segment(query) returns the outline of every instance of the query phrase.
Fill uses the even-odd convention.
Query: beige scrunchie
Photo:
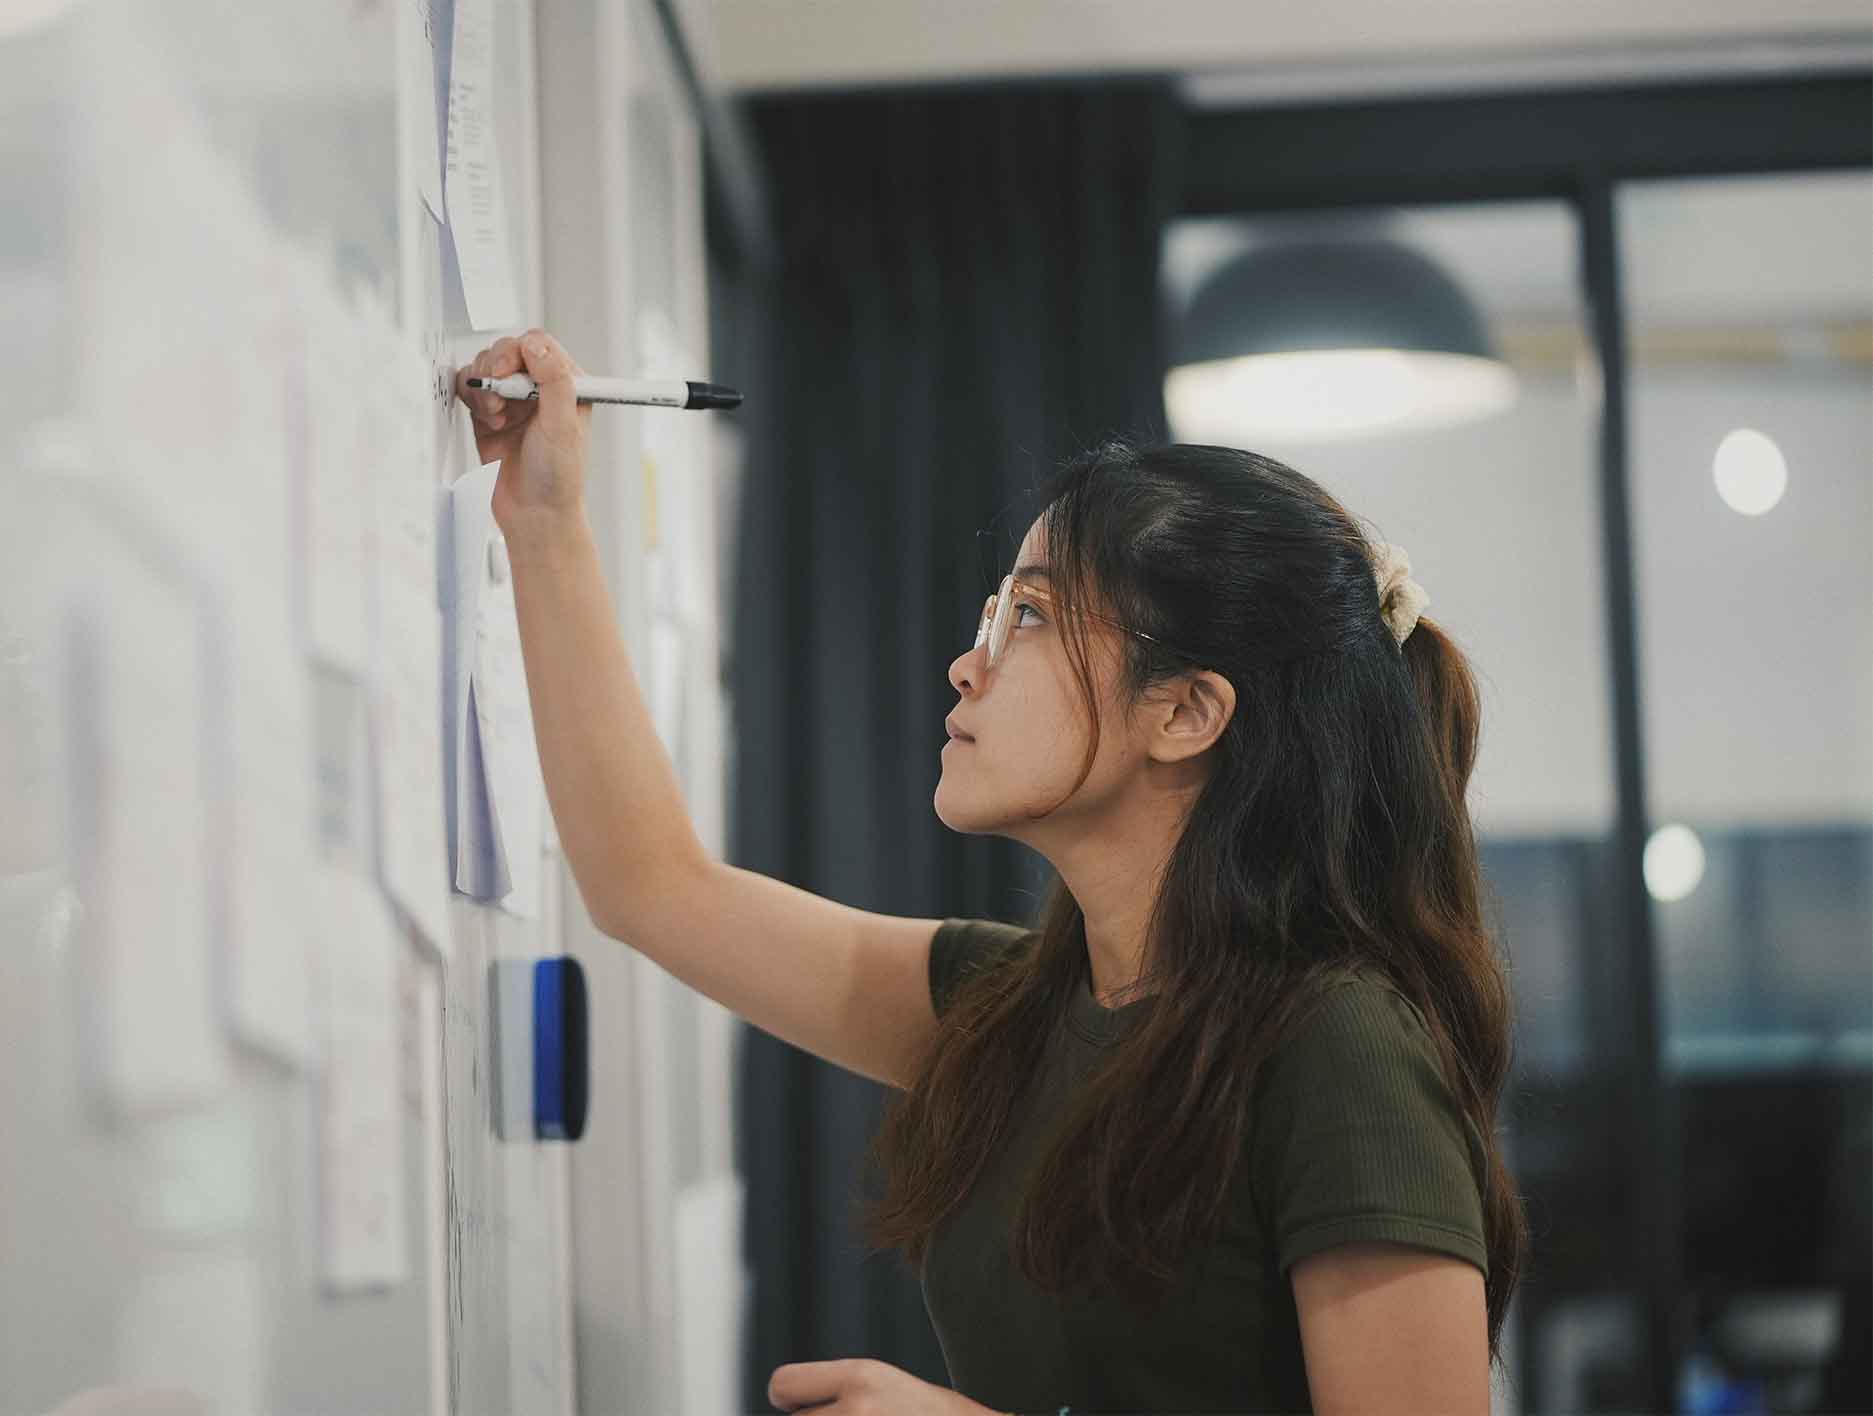
[[[1410,577],[1410,561],[1404,547],[1380,541],[1375,573],[1382,618],[1391,630],[1400,649],[1430,601],[1422,586]]]

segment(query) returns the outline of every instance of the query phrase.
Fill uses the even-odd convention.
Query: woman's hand
[[[769,1401],[780,1411],[814,1409],[814,1416],[997,1416],[989,1409],[948,1388],[927,1383],[890,1364],[871,1359],[846,1359],[782,1365],[772,1373],[767,1393]]]
[[[457,372],[456,394],[470,410],[481,461],[501,463],[493,495],[493,513],[504,532],[536,513],[578,513],[582,500],[590,406],[577,404],[570,381],[582,371],[552,336],[536,328],[519,337],[500,338]],[[499,378],[523,371],[539,386],[539,400],[509,400],[488,391],[467,388],[468,377]]]

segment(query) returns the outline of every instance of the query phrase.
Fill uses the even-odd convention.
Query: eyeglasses
[[[1003,657],[1015,611],[1022,607],[1018,596],[1029,596],[1045,602],[1052,608],[1058,603],[1048,590],[1024,581],[1019,581],[1012,573],[1004,577],[997,591],[986,598],[973,646],[988,644],[987,666],[991,671]],[[1090,610],[1082,612],[1124,632],[1160,645],[1178,653],[1182,652],[1154,637],[1133,629],[1110,617]]]

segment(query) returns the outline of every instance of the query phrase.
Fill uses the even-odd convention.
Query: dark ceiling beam
[[[1596,170],[1611,178],[1690,177],[1873,166],[1873,73],[1769,81],[1680,83],[1429,99],[1188,112],[1182,213],[1190,216],[1337,206],[1560,197],[1577,189],[1582,170]]]

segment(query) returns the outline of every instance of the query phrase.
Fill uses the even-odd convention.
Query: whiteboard
[[[410,191],[398,31],[417,0],[362,0],[342,7],[176,0],[161,7],[116,1],[49,12],[35,28],[0,34],[1,174],[16,201],[1,239],[0,294],[10,315],[1,366],[25,413],[0,432],[0,1030],[9,1073],[37,1083],[0,1097],[0,1378],[10,1401],[47,1411],[99,1387],[196,1393],[213,1409],[571,1410],[569,1246],[563,1149],[493,1139],[487,1101],[485,970],[497,957],[558,953],[559,901],[524,920],[462,898],[449,904],[447,967],[395,912],[377,875],[381,833],[370,721],[374,669],[352,605],[372,603],[336,567],[374,544],[368,519],[346,529],[346,497],[375,495],[370,475],[434,491],[465,469],[446,402],[401,404],[436,420],[432,453],[393,461],[361,434],[347,453],[325,374],[362,350],[400,350],[399,370],[448,365],[494,337],[468,325],[439,226]],[[541,316],[531,14],[527,5],[493,5],[496,138],[506,178],[504,221],[523,325]],[[365,882],[383,932],[372,937],[385,971],[356,1003],[381,1021],[382,1069],[395,1083],[341,1157],[328,1112],[346,1054],[308,1013],[329,1017],[377,965],[331,948],[322,871]]]
[[[454,24],[448,0],[356,0],[341,6],[82,0],[0,18],[0,172],[12,203],[0,233],[1,364],[16,412],[0,430],[0,1026],[10,1075],[33,1080],[1,1096],[0,1164],[0,1387],[40,1411],[107,1387],[194,1391],[212,1410],[722,1410],[736,1378],[746,1290],[730,1132],[734,1018],[590,926],[549,837],[539,915],[525,919],[458,896],[445,902],[447,960],[380,888],[385,836],[409,825],[378,811],[384,736],[373,712],[384,524],[347,515],[348,499],[406,508],[470,471],[465,420],[430,388],[502,330],[474,328],[442,225],[422,194],[421,99],[444,106],[408,46]],[[700,133],[651,1],[570,0],[539,9],[494,0],[489,52],[502,228],[518,324],[551,326],[592,370],[707,378]],[[615,410],[593,429],[592,510],[624,636],[652,698],[702,839],[721,852],[724,800],[716,430],[699,418]],[[593,985],[593,1117],[578,1148],[502,1143],[492,1134],[486,973],[495,961],[575,951]],[[327,372],[366,349],[398,371],[369,417],[338,417]],[[538,113],[552,116],[555,220],[544,223]],[[330,950],[334,897],[349,896],[353,932],[369,949]],[[334,996],[355,1012],[345,1050],[332,1047]],[[334,871],[366,891],[303,888]],[[417,429],[428,451],[390,448]]]

